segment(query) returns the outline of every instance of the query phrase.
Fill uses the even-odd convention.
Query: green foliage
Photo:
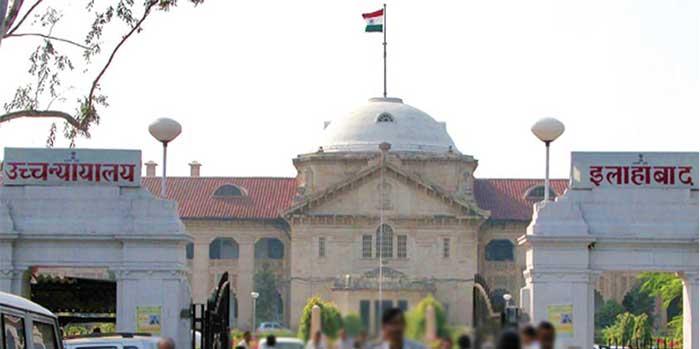
[[[641,286],[637,286],[630,290],[624,297],[622,304],[626,312],[632,313],[634,315],[647,314],[647,316],[651,317],[654,311],[655,307],[655,300],[654,296],[651,296],[647,291],[643,291]]]
[[[366,330],[359,315],[354,313],[346,315],[343,319],[343,326],[345,331],[348,335],[352,337],[357,336],[361,332]]]
[[[595,320],[596,328],[605,328],[611,326],[615,321],[618,315],[624,312],[625,310],[622,305],[621,305],[614,300],[608,300],[596,311],[595,316]]]
[[[314,305],[318,305],[321,310],[321,319],[322,333],[328,337],[335,338],[343,325],[343,319],[340,312],[334,303],[325,301],[318,296],[314,296],[308,300],[303,310],[299,327],[298,337],[307,342],[310,336],[311,320],[311,313]]]
[[[645,314],[634,315],[628,312],[617,315],[616,321],[613,324],[602,331],[605,342],[612,342],[624,344],[637,341],[644,342],[652,341],[652,325],[649,317]]]
[[[100,323],[95,325],[91,324],[69,324],[64,327],[65,335],[68,336],[81,335],[91,334],[95,327],[99,327],[102,333],[112,333],[116,332],[116,328],[114,323]]]
[[[670,337],[676,342],[681,342],[683,338],[683,315],[677,315],[670,320],[667,324],[668,329]]]
[[[672,273],[652,272],[645,272],[637,276],[641,281],[641,290],[652,296],[659,296],[663,302],[664,307],[669,307],[672,301],[678,298],[682,297],[682,292],[683,288],[681,279]]]
[[[275,320],[275,313],[277,309],[278,290],[278,277],[272,270],[268,263],[263,263],[261,268],[257,270],[254,276],[254,284],[255,292],[260,293],[256,303],[256,322],[255,327],[257,328],[258,324],[265,321],[271,321]]]
[[[423,340],[425,336],[425,332],[426,318],[425,313],[428,305],[431,305],[435,308],[437,333],[438,337],[444,337],[449,336],[449,331],[447,326],[446,315],[442,304],[430,295],[428,295],[412,308],[406,315],[407,324],[406,335],[408,338],[419,341]]]

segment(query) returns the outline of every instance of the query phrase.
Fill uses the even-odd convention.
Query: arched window
[[[186,246],[186,257],[188,260],[192,260],[194,256],[194,244],[192,243],[188,243]]]
[[[393,116],[389,113],[384,112],[380,114],[379,114],[376,121],[378,122],[376,123],[390,122],[394,122],[394,120]]]
[[[238,244],[234,239],[230,238],[216,238],[210,243],[209,248],[209,258],[214,260],[219,259],[239,259],[239,248]]]
[[[492,240],[486,245],[485,252],[485,259],[488,261],[514,261],[514,244],[509,240],[502,239],[500,240]]]
[[[377,228],[376,235],[376,257],[378,257],[381,250],[382,258],[389,258],[393,257],[393,229],[388,224],[384,224]]]
[[[228,197],[240,197],[244,195],[244,191],[239,187],[235,185],[230,184],[226,184],[221,186],[216,189],[213,195],[215,197],[219,197],[223,198]]]
[[[284,244],[279,239],[275,238],[262,238],[255,243],[255,259],[284,259]]]
[[[540,201],[544,199],[544,186],[542,185],[538,185],[530,188],[526,191],[524,196],[528,200],[536,201]],[[556,197],[556,193],[550,187],[549,190],[549,195],[552,200]]]

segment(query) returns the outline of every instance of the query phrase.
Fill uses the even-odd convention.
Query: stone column
[[[174,338],[177,348],[188,348],[190,344],[190,319],[182,316],[184,311],[189,311],[191,293],[185,270],[130,270],[118,269],[114,271],[117,284],[117,318],[116,327],[118,332],[137,332],[137,316],[139,307],[158,307],[160,311],[160,335]]]
[[[697,270],[693,272],[687,272],[679,273],[678,276],[682,279],[683,285],[683,345],[684,349],[700,349],[699,341],[700,333],[699,329],[700,323],[699,311],[698,309],[700,305],[699,296],[699,274]]]
[[[525,274],[527,281],[526,287],[530,290],[530,303],[526,310],[530,315],[533,323],[538,323],[542,321],[549,321],[549,306],[571,305],[573,314],[573,334],[569,335],[562,333],[557,333],[557,342],[563,347],[592,348],[594,335],[594,282],[596,278],[595,274],[587,270],[545,271],[534,271],[530,269]]]
[[[30,279],[31,275],[29,270],[22,268],[8,267],[0,268],[0,291],[18,295],[28,299],[30,298]]]
[[[192,261],[192,283],[193,301],[196,303],[205,304],[211,291],[210,287],[209,262],[209,245],[210,241],[206,240],[194,241],[194,257]]]
[[[254,290],[254,277],[255,265],[254,246],[255,242],[254,238],[241,237],[236,239],[239,245],[238,275],[237,278],[238,316],[238,324],[243,328],[254,329],[254,324],[252,324],[252,304],[253,300],[250,293]]]

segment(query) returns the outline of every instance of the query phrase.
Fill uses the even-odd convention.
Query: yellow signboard
[[[573,329],[573,304],[567,304],[565,305],[551,305],[547,306],[548,316],[549,322],[553,324],[555,328],[557,337],[560,338],[572,338],[574,334]]]
[[[159,335],[161,330],[161,306],[137,306],[137,332],[142,333],[149,333]]]

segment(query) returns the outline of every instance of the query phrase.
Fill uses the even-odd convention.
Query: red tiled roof
[[[479,207],[491,211],[491,219],[522,220],[527,221],[531,220],[534,201],[525,199],[525,193],[532,187],[544,184],[542,179],[475,179],[474,186],[474,190],[475,198]],[[562,179],[555,179],[550,181],[550,185],[552,189],[558,196],[563,194],[568,185],[568,180]]]
[[[167,197],[177,201],[181,218],[248,219],[278,219],[281,211],[291,206],[296,190],[295,178],[250,177],[169,177],[167,181]],[[243,189],[246,193],[244,197],[230,198],[219,198],[212,196],[215,190],[224,184],[233,184]],[[159,196],[161,181],[160,177],[143,177],[141,184],[151,192]]]

